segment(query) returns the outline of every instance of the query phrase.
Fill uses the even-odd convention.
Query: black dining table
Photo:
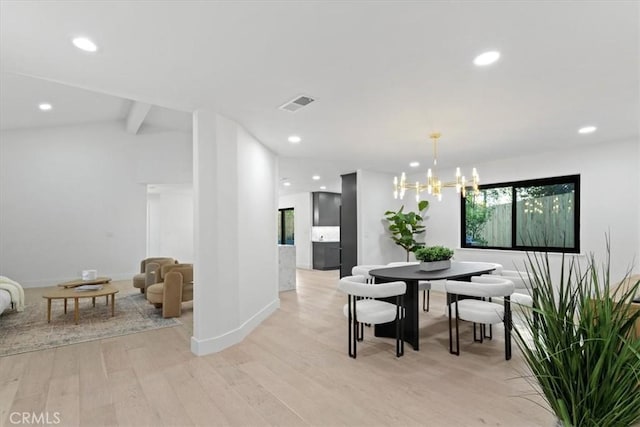
[[[470,281],[472,276],[489,273],[495,269],[495,265],[491,263],[475,262],[458,262],[452,261],[450,268],[434,271],[421,271],[419,264],[375,269],[368,273],[375,278],[375,283],[381,283],[395,281],[403,281],[407,284],[404,299],[405,317],[404,332],[404,341],[412,345],[415,351],[419,351],[419,298],[418,281],[455,280]],[[375,325],[375,336],[396,338],[396,328],[393,323]],[[395,299],[388,300],[395,303]]]

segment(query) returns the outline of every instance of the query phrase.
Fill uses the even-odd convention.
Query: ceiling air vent
[[[279,109],[291,112],[295,112],[304,107],[315,101],[316,100],[308,96],[298,96],[292,100],[287,102],[279,107]]]

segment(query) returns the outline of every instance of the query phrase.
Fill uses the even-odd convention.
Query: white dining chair
[[[423,291],[423,303],[422,307],[423,311],[428,312],[430,304],[430,291],[432,287],[431,282],[427,281],[418,281],[418,291]],[[412,265],[418,265],[420,262],[392,262],[387,264],[387,267],[398,267]]]
[[[486,336],[485,325],[504,323],[505,337],[505,360],[511,360],[511,316],[510,297],[514,289],[513,281],[497,277],[487,277],[473,276],[470,282],[447,280],[445,286],[446,292],[452,296],[452,300],[448,305],[449,329],[449,350],[451,354],[460,355],[459,330],[459,320],[473,322],[475,342],[483,342],[484,338],[492,338],[491,328],[490,335]],[[456,347],[454,352],[453,345],[453,337],[452,324],[455,320]],[[502,297],[505,304],[500,304],[490,301],[494,297]],[[478,339],[476,333],[476,327],[479,323],[480,327],[480,338]],[[472,297],[462,299],[460,297]]]
[[[398,281],[371,285],[366,283],[364,276],[346,276],[339,280],[338,289],[348,295],[348,303],[343,306],[343,313],[348,319],[348,326],[349,356],[355,359],[357,354],[356,348],[357,342],[363,340],[364,332],[358,326],[365,323],[373,325],[396,322],[396,356],[400,358],[404,353],[404,313],[403,304],[406,287],[405,282]],[[395,296],[395,304],[379,300],[375,298],[389,298]]]
[[[492,264],[495,268],[491,273],[491,274],[498,275],[502,275],[502,273],[504,269],[502,264],[496,263],[489,263]]]
[[[351,272],[353,276],[361,275],[365,277],[367,283],[374,283],[374,278],[368,273],[372,270],[380,268],[385,268],[385,265],[357,265],[353,267]]]
[[[509,280],[514,283],[514,293],[531,296],[532,292],[532,282],[528,276],[507,276],[488,274],[484,274],[480,277],[485,277],[494,278],[498,277],[507,280]]]

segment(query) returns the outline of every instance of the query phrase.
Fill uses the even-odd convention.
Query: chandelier
[[[472,171],[472,180],[468,183],[465,177],[461,175],[460,168],[456,167],[456,172],[455,181],[443,183],[438,177],[437,172],[437,146],[438,140],[442,135],[438,132],[433,132],[429,136],[433,144],[433,172],[430,167],[427,172],[427,181],[424,183],[417,182],[413,184],[407,182],[405,173],[403,172],[399,181],[397,176],[394,177],[394,198],[398,198],[403,199],[406,190],[416,190],[416,201],[419,201],[419,195],[422,191],[426,190],[428,194],[435,196],[438,200],[442,200],[442,187],[455,188],[457,193],[461,193],[462,197],[466,197],[467,186],[471,187],[476,193],[478,190],[479,176],[475,167]]]

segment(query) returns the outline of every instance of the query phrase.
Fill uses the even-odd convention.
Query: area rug
[[[73,300],[69,300],[67,314],[64,314],[62,299],[52,301],[51,323],[47,323],[47,313],[46,300],[28,302],[23,312],[9,311],[0,316],[0,357],[16,354],[68,345],[179,325],[179,321],[173,318],[163,319],[160,310],[147,302],[143,294],[116,295],[115,316],[111,318],[111,306],[105,305],[105,298],[96,298],[96,307],[92,307],[91,298],[79,299],[79,324],[75,326],[74,319]]]

